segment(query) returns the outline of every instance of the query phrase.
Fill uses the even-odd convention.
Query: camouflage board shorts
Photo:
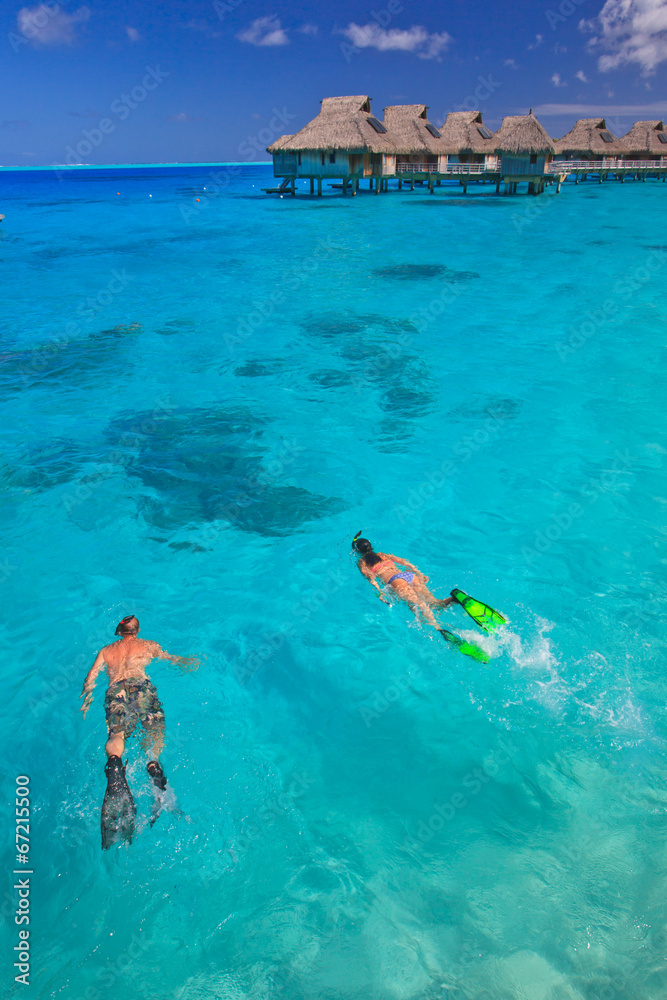
[[[124,735],[127,739],[134,731],[139,721],[146,731],[164,728],[165,715],[154,686],[148,678],[127,678],[108,687],[105,698],[105,710],[109,735]]]

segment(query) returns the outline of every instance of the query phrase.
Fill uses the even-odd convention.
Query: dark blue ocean
[[[665,387],[667,248],[664,223],[667,188],[658,182],[567,184],[540,197],[497,197],[490,186],[340,196],[281,198],[260,192],[272,182],[270,166],[206,166],[1,173],[3,307],[0,328],[2,523],[2,789],[8,809],[3,841],[2,997],[137,1000],[656,1000],[667,995],[667,773]],[[159,661],[148,670],[165,708],[168,738],[162,761],[176,800],[152,828],[146,757],[136,738],[127,744],[128,776],[138,806],[137,833],[131,846],[100,850],[100,810],[105,788],[104,677],[85,721],[77,710],[84,675],[122,616],[132,613],[167,651],[202,657],[196,673]],[[457,586],[501,610],[510,624],[486,638],[460,608],[440,613],[444,626],[481,644],[492,655],[488,666],[460,654],[400,604],[385,606],[355,568],[349,541],[360,528],[376,547],[419,565],[439,598]],[[18,943],[14,801],[16,775],[30,781],[30,985],[13,984],[13,947]]]

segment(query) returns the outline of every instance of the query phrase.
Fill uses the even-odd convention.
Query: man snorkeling
[[[105,772],[108,780],[102,812],[102,845],[105,850],[120,839],[132,840],[136,809],[125,775],[125,768],[121,759],[126,742],[140,722],[144,730],[142,745],[151,758],[146,767],[157,793],[151,825],[157,817],[167,782],[158,759],[164,747],[165,716],[155,688],[145,672],[146,666],[154,659],[165,659],[195,670],[200,661],[193,657],[177,657],[166,652],[155,642],[138,638],[139,621],[133,614],[122,619],[115,630],[118,640],[100,650],[84,682],[81,696],[84,700],[81,708],[84,718],[93,700],[93,690],[99,673],[106,666],[109,680],[105,703],[108,738],[105,748],[108,757]]]
[[[408,561],[390,554],[374,551],[369,539],[362,538],[359,531],[352,540],[353,549],[360,555],[357,564],[363,576],[371,582],[378,592],[381,599],[388,603],[377,581],[381,581],[386,588],[391,588],[399,598],[407,603],[418,620],[420,611],[428,623],[441,634],[444,639],[464,653],[481,662],[488,662],[489,654],[482,649],[440,626],[433,613],[433,608],[442,609],[455,603],[460,605],[484,632],[490,633],[507,621],[504,617],[488,605],[476,600],[457,588],[453,589],[449,598],[437,599],[426,585],[429,579]]]

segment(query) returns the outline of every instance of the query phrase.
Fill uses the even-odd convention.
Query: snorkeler
[[[360,556],[357,565],[363,575],[377,590],[381,600],[388,604],[377,581],[381,580],[385,587],[391,587],[400,599],[407,603],[418,620],[420,611],[428,623],[439,632],[443,639],[454,646],[461,652],[483,663],[488,663],[489,654],[478,646],[441,627],[435,618],[432,608],[443,609],[454,603],[459,605],[487,635],[506,623],[505,617],[488,605],[470,596],[458,588],[453,589],[449,598],[437,599],[426,586],[429,578],[420,572],[413,564],[396,556],[374,551],[369,540],[361,537],[359,532],[353,537],[352,546]],[[396,563],[408,569],[398,570]]]
[[[408,603],[417,618],[421,612],[430,625],[440,632],[441,628],[434,616],[431,608],[444,608],[455,602],[454,598],[437,599],[426,586],[429,578],[419,571],[416,566],[401,558],[388,554],[374,551],[369,540],[360,537],[360,531],[353,540],[353,548],[362,556],[358,561],[358,567],[365,578],[369,580],[378,591],[380,597],[385,603],[389,603],[383,595],[376,578],[379,578],[386,587],[391,587],[398,597]],[[407,568],[402,570],[398,566]]]
[[[122,759],[125,743],[140,721],[144,730],[142,745],[152,758],[146,766],[156,791],[156,799],[151,826],[157,817],[167,782],[158,759],[164,747],[165,716],[155,688],[144,671],[152,659],[164,659],[196,669],[200,661],[193,657],[178,657],[167,653],[155,642],[139,639],[139,621],[131,614],[122,619],[114,632],[121,638],[100,650],[84,682],[81,695],[84,699],[81,709],[84,718],[93,700],[93,691],[98,674],[106,665],[109,681],[105,702],[108,738],[105,748],[108,758],[105,771],[108,781],[102,811],[102,845],[105,850],[120,839],[132,840],[136,809],[126,778]]]

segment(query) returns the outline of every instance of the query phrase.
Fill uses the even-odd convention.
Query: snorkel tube
[[[361,536],[362,532],[363,529],[356,533],[352,540],[352,549],[356,551],[356,543],[357,539]]]

